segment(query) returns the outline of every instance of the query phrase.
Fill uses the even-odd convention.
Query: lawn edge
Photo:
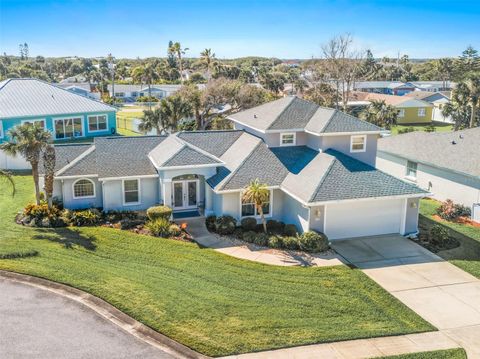
[[[63,284],[38,277],[0,269],[0,277],[17,282],[50,291],[67,298],[75,301],[91,309],[104,318],[119,327],[123,330],[141,340],[161,350],[180,358],[195,359],[207,359],[211,357],[205,355],[197,352],[190,348],[156,331],[131,317],[107,302],[91,294],[74,287]]]

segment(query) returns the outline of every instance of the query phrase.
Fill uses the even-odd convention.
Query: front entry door
[[[172,188],[173,204],[173,210],[181,210],[197,208],[198,196],[198,180],[186,180],[184,181],[172,181],[173,190]]]

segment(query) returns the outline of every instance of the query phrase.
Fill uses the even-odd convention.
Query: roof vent
[[[452,140],[451,143],[452,145],[456,145],[458,143],[454,140]]]
[[[460,139],[464,139],[464,135],[462,134],[460,134],[459,137]]]
[[[258,115],[254,114],[254,118],[257,118],[257,116]]]

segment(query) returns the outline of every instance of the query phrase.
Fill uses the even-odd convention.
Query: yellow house
[[[385,101],[385,103],[393,106],[399,110],[397,122],[399,124],[427,124],[432,122],[434,105],[428,102],[407,96],[401,96],[370,93],[363,93],[355,92],[351,98],[359,102],[368,103],[374,101]]]

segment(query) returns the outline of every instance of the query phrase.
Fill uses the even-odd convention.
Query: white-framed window
[[[425,117],[426,115],[426,109],[424,108],[418,108],[418,116],[421,117]]]
[[[240,193],[241,211],[241,217],[259,217],[260,215],[254,203],[249,202],[244,200],[243,197],[242,193]],[[269,191],[268,201],[264,203],[262,207],[263,213],[266,217],[271,217],[271,213],[272,191]]]
[[[125,97],[125,93],[123,92],[116,92],[115,95],[115,97]]]
[[[104,115],[98,115],[88,116],[88,131],[90,132],[94,132],[103,131],[107,130],[107,115],[103,114]]]
[[[296,143],[296,133],[292,132],[294,133],[281,133],[280,136],[280,146],[294,146]]]
[[[71,117],[73,118],[68,118],[54,119],[54,127],[55,139],[66,139],[80,137],[84,137],[83,122],[83,117]]]
[[[4,121],[0,120],[0,138],[3,138],[4,137],[3,122]]]
[[[400,118],[404,118],[405,116],[405,109],[399,109],[398,113],[398,117]]]
[[[40,127],[44,129],[46,128],[46,124],[45,119],[32,119],[28,120],[22,120],[21,122],[22,126],[24,124],[31,124],[35,125],[36,124],[40,125]]]
[[[79,179],[73,183],[73,199],[94,198],[95,196],[95,186],[94,182],[89,179]]]
[[[351,138],[350,148],[350,152],[354,153],[355,152],[365,152],[366,150],[366,142],[367,138],[366,135],[352,135]]]
[[[135,205],[140,203],[140,180],[138,179],[124,179],[122,183],[123,191],[123,204],[126,205]]]
[[[408,161],[407,160],[406,173],[406,177],[413,179],[416,179],[417,177],[417,169],[418,165],[416,162]]]

